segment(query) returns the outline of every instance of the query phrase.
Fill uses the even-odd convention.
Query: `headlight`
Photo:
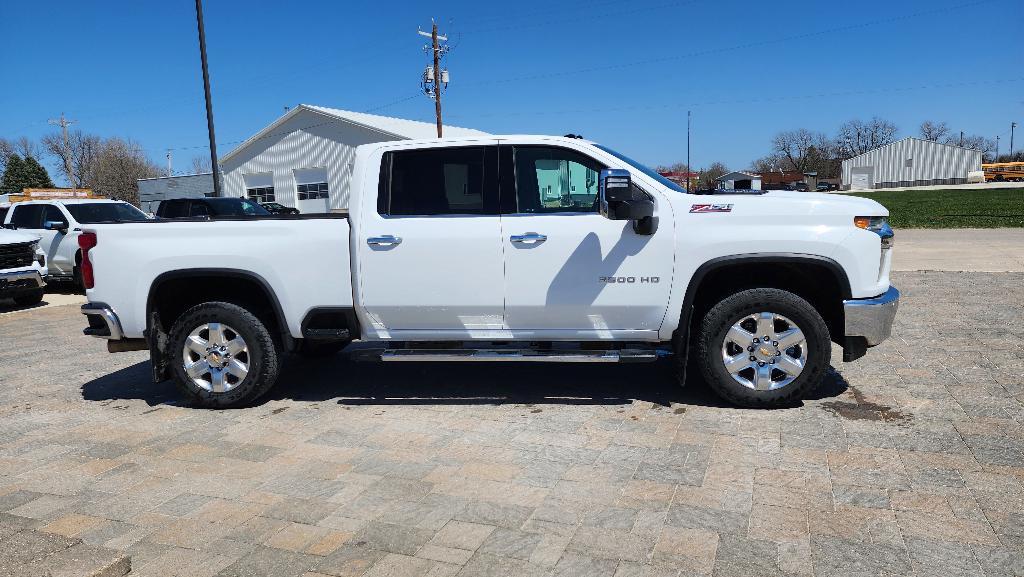
[[[881,237],[881,244],[883,249],[887,249],[892,247],[894,243],[894,231],[889,225],[887,217],[877,216],[858,216],[854,218],[854,224],[859,228],[874,232]]]
[[[33,252],[37,252],[39,249],[39,242],[37,241],[30,244],[30,248]]]

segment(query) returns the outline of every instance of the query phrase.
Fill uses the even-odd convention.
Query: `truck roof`
[[[577,143],[596,144],[592,141],[581,138],[564,136],[544,135],[485,135],[461,137],[448,137],[424,139],[415,139],[372,143],[364,146],[385,145],[392,145],[397,144],[401,145],[436,144],[450,144],[454,145],[476,143],[481,141],[508,140],[520,143]]]

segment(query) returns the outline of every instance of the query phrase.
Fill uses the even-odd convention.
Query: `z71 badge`
[[[690,213],[726,213],[732,211],[733,204],[695,204],[691,206]]]

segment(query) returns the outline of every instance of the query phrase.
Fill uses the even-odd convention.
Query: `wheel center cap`
[[[761,355],[771,357],[769,356],[774,356],[774,352],[771,348],[764,346],[763,346],[759,348],[759,351]]]
[[[213,364],[220,364],[223,362],[223,358],[219,352],[213,351],[208,354],[208,361]]]

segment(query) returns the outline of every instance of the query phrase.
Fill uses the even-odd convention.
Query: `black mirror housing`
[[[68,224],[61,221],[46,221],[42,227],[46,230],[57,231],[63,234],[66,234],[68,230]]]
[[[654,217],[654,202],[647,198],[633,198],[633,188],[629,171],[621,169],[604,169],[600,172],[599,181],[600,211],[603,216],[611,220],[627,220],[634,221],[634,231],[638,234],[653,234],[657,227]]]

